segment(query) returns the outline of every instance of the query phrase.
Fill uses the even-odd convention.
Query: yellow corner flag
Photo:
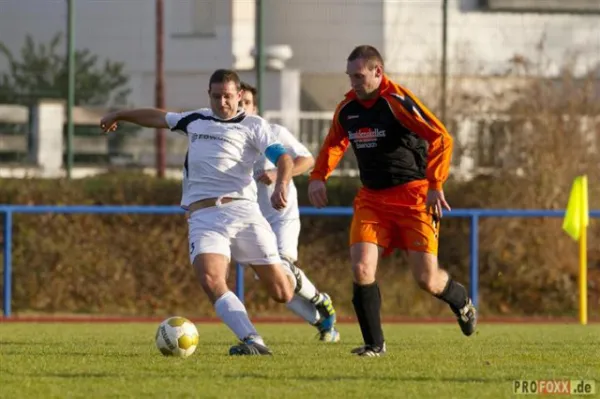
[[[582,234],[589,224],[588,194],[587,183],[587,175],[576,177],[572,186],[565,217],[563,223],[563,229],[576,241],[580,240]]]
[[[579,292],[580,290],[579,313],[580,323],[584,325],[587,324],[587,236],[587,228],[589,224],[588,189],[587,180],[587,176],[583,175],[576,178],[573,182],[565,216],[562,227],[574,240],[579,241]]]

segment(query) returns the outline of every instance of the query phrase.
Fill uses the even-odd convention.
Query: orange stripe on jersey
[[[439,190],[448,177],[452,155],[453,139],[441,122],[407,89],[393,82],[389,81],[388,87],[381,96],[388,102],[392,111],[399,122],[414,133],[426,140],[429,144],[426,175],[430,185],[430,188]]]
[[[332,124],[316,159],[313,170],[310,175],[310,180],[327,180],[333,171],[337,166],[341,160],[349,144],[348,134],[342,127],[339,121],[340,113],[341,109],[353,99],[345,99],[340,103],[336,109],[333,117]]]

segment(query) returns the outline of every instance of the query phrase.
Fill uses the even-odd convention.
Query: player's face
[[[379,65],[372,65],[370,66],[368,61],[363,59],[358,59],[348,62],[346,72],[349,77],[351,86],[359,99],[368,99],[376,96],[383,76],[383,68]]]
[[[241,105],[242,107],[248,115],[254,115],[257,113],[257,109],[252,92],[246,91],[242,93],[241,101]]]
[[[242,92],[238,90],[236,84],[230,81],[223,83],[213,83],[210,87],[209,93],[211,108],[214,114],[220,118],[225,119],[231,118],[237,114],[238,110],[238,105],[241,99]]]

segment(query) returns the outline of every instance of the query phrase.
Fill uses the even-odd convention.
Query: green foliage
[[[0,74],[0,103],[26,103],[36,98],[57,98],[66,99],[68,87],[68,65],[62,33],[58,33],[47,42],[36,44],[31,36],[27,36],[20,52],[20,57],[16,57],[4,43],[0,42],[0,54],[5,57],[9,65],[8,72]],[[75,105],[96,105],[100,106],[117,105],[125,105],[131,89],[127,87],[130,78],[124,73],[124,63],[108,61],[101,62],[97,55],[92,54],[88,49],[75,51],[75,66],[76,70],[75,91]]]
[[[13,243],[14,311],[99,313],[144,315],[149,314],[185,313],[191,316],[213,315],[213,309],[202,293],[189,262],[186,221],[182,215],[18,215],[14,216]],[[559,219],[536,219],[490,218],[480,220],[480,303],[483,314],[532,315],[577,315],[578,289],[577,245],[561,231]],[[0,204],[179,205],[180,181],[162,179],[131,173],[112,174],[79,180],[54,180],[4,179],[0,185]],[[320,289],[333,295],[339,315],[352,315],[351,294],[352,281],[348,247],[349,217],[302,217],[299,265]],[[448,316],[448,306],[417,288],[403,255],[397,252],[379,263],[378,276],[384,298],[382,311],[388,315],[419,316]],[[440,254],[440,263],[454,278],[469,286],[469,220],[461,218],[445,218],[442,224]],[[499,207],[506,199],[506,187],[515,187],[519,181],[492,181],[488,179],[477,179],[467,183],[448,183],[447,197],[454,208]],[[593,222],[589,234],[589,293],[590,317],[600,316],[600,252],[596,244],[600,238],[600,225]],[[252,314],[287,314],[287,310],[270,299],[249,271],[246,276],[248,306]],[[328,185],[331,205],[350,206],[358,187],[356,179],[331,179]],[[307,206],[305,179],[297,179],[300,206]],[[599,196],[591,195],[591,208],[597,209]],[[527,207],[515,200],[511,208]],[[564,192],[560,202],[566,204],[568,192]],[[235,275],[230,272],[231,286]]]

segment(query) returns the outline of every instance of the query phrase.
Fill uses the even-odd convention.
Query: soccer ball
[[[199,338],[198,332],[194,324],[186,318],[177,316],[168,318],[161,323],[158,328],[155,339],[157,347],[164,356],[172,356],[185,358],[193,354],[198,344]]]

